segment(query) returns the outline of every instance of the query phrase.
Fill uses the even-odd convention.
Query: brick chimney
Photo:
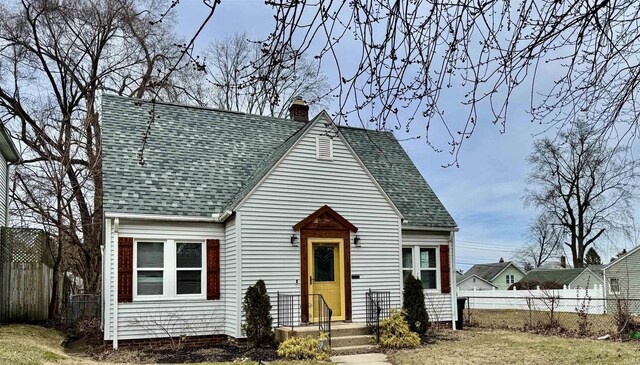
[[[305,122],[309,122],[309,117],[308,113],[309,111],[309,107],[300,96],[296,96],[293,101],[289,109],[290,119],[297,121]]]
[[[562,268],[566,268],[567,267],[566,264],[566,258],[563,254],[560,258],[560,265]]]

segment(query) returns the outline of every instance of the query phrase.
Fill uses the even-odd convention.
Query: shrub
[[[425,299],[421,281],[410,274],[404,282],[403,301],[403,307],[408,325],[410,330],[416,333],[422,338],[426,335],[429,325],[429,320],[425,305]]]
[[[383,320],[380,325],[380,346],[386,348],[398,349],[403,348],[413,348],[420,345],[420,339],[418,335],[410,330],[404,315],[401,311],[393,310],[389,318]]]
[[[242,330],[246,337],[248,342],[255,346],[266,347],[273,345],[274,341],[274,334],[272,330],[272,318],[270,312],[272,308],[265,284],[263,280],[258,280],[255,285],[248,288],[245,295],[243,305],[243,309],[245,320]]]
[[[288,360],[316,360],[321,361],[329,359],[330,351],[326,335],[322,333],[319,340],[311,336],[297,338],[299,337],[292,337],[286,340],[278,346],[277,355]],[[321,340],[323,344],[322,349],[320,346]]]

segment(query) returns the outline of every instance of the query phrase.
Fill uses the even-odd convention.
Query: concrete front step
[[[370,345],[371,335],[365,335],[343,336],[337,336],[332,333],[331,344],[332,348],[335,348],[351,346]]]
[[[352,354],[367,353],[372,351],[375,347],[376,346],[370,345],[358,345],[354,346],[350,346],[338,347],[333,346],[331,350],[332,350],[332,355],[341,355]]]

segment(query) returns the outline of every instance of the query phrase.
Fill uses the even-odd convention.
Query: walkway
[[[341,356],[334,356],[329,359],[333,362],[348,365],[391,365],[387,360],[387,355],[380,353],[370,353],[366,354],[345,355]]]

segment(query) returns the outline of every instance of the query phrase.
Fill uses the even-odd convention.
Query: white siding
[[[402,230],[402,238],[403,246],[412,245],[448,245],[449,241],[449,232],[420,231],[408,230]]]
[[[626,299],[640,299],[640,249],[636,249],[625,257],[617,260],[609,267],[605,271],[607,297],[611,299],[619,298]],[[611,291],[610,282],[612,278],[618,279],[620,291],[619,293],[614,293]],[[633,311],[636,313],[640,313],[640,308],[635,307]]]
[[[458,281],[457,289],[462,290],[491,290],[495,287],[485,281],[479,279],[479,278],[472,277],[463,281]]]
[[[5,158],[0,153],[0,227],[3,227],[7,225],[7,212],[8,194],[7,189],[8,169],[7,162]]]
[[[429,318],[429,322],[441,322],[448,321],[452,320],[451,297],[451,294],[437,294],[425,292],[425,304]]]
[[[368,289],[390,291],[393,308],[400,305],[399,219],[394,210],[340,138],[336,137],[333,142],[333,161],[316,160],[316,136],[326,133],[322,120],[316,123],[244,203],[239,210],[242,216],[242,292],[260,278],[264,279],[272,299],[274,322],[276,314],[276,292],[300,293],[300,247],[291,247],[290,240],[294,225],[324,205],[328,205],[356,226],[361,240],[361,247],[351,246],[351,272],[361,278],[352,280],[352,308],[354,321],[365,321],[365,293]]]
[[[109,331],[105,330],[105,339],[112,340],[115,324],[117,328],[118,340],[189,335],[229,334],[225,325],[225,307],[227,300],[223,297],[219,300],[212,301],[200,299],[186,300],[182,299],[177,300],[136,301],[129,303],[117,303],[115,281],[117,266],[115,260],[117,249],[117,236],[111,234],[109,252],[110,268],[108,281],[109,285],[110,309],[106,316],[110,319]],[[225,230],[224,225],[211,223],[146,222],[120,220],[119,237],[171,239],[220,239],[221,245],[225,250],[221,250],[221,268],[222,278],[226,278],[229,273],[226,260],[226,251]],[[117,322],[114,323],[114,312],[113,308],[117,308]],[[225,293],[225,281],[221,279],[222,293]]]
[[[451,294],[434,293],[433,291],[425,291],[425,302],[430,321],[439,322],[452,320],[452,314],[455,308],[452,308]],[[420,231],[408,230],[402,230],[402,242],[403,246],[425,245],[449,245],[449,232]],[[455,287],[452,282],[451,289],[455,291]],[[455,261],[450,258],[450,264]],[[449,276],[454,278],[455,274]]]

